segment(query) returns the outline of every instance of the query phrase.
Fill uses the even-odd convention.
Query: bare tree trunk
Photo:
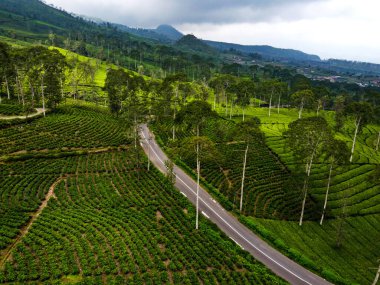
[[[272,105],[271,107],[272,101],[273,91],[273,89],[270,97],[269,108],[268,112],[269,118],[271,115],[271,109]]]
[[[375,278],[372,284],[372,285],[376,285],[379,279],[380,273],[380,264],[376,274]]]
[[[243,167],[242,180],[241,189],[240,206],[240,212],[242,212],[243,202],[244,183],[245,179],[246,165],[247,157],[249,146],[248,142],[247,145],[247,146],[245,151]]]
[[[42,99],[43,107],[43,111],[44,117],[46,116],[45,109],[45,103],[44,88],[44,74],[41,79],[41,91]]]
[[[7,95],[8,100],[10,100],[10,93],[8,81],[7,76],[5,76],[5,81],[6,85]]]
[[[305,178],[304,185],[303,190],[304,188],[304,197],[302,205],[301,215],[300,217],[300,221],[299,225],[302,226],[303,218],[304,214],[304,210],[307,196],[308,186],[308,181],[311,173],[311,169],[313,161],[315,155],[316,149],[314,149],[312,154],[310,158],[310,162],[306,163],[306,171],[307,177]]]
[[[32,100],[32,108],[34,108],[34,100],[35,94],[33,85],[29,82],[30,90],[31,90]]]
[[[308,166],[307,175],[309,178],[311,171],[311,169],[314,157],[315,152],[313,152],[310,162]]]
[[[174,103],[174,107],[173,120],[172,137],[173,141],[175,140],[175,127],[176,111],[176,103],[178,99],[178,87],[177,85],[176,92],[176,99]]]
[[[325,213],[327,205],[329,190],[331,181],[331,177],[332,171],[333,163],[331,163],[330,166],[328,182],[327,187],[325,198],[324,206],[320,222],[320,225],[324,224],[323,223]]]
[[[360,117],[356,119],[355,126],[356,126],[355,131],[353,142],[352,148],[351,151],[350,162],[352,162],[353,158],[353,156],[355,148],[356,140],[358,132],[359,127],[360,125],[361,117]]]
[[[24,108],[25,105],[25,100],[23,85],[22,81],[24,81],[20,78],[19,74],[19,70],[16,69],[16,84],[18,85],[19,93],[18,100],[20,104],[20,94],[21,96],[21,101]]]
[[[380,139],[380,130],[379,133],[376,146],[376,151],[380,150],[379,149]]]
[[[228,112],[228,97],[224,90],[223,89],[223,93],[225,98],[225,115],[227,118]]]
[[[172,139],[174,142],[175,138],[175,134],[176,136],[175,130],[175,126],[176,112],[174,107],[173,120],[172,135]]]
[[[217,109],[216,108],[216,93],[214,93],[214,97],[213,110]]]
[[[319,111],[321,106],[318,101],[317,112],[317,116],[319,116]]]
[[[299,226],[302,226],[304,214],[305,205],[306,203],[307,194],[308,188],[307,190],[308,184],[308,176],[306,179],[305,177],[303,189],[304,191],[304,196],[302,204],[301,216],[300,217]]]
[[[174,142],[175,139],[175,126],[173,123],[172,132],[172,138]],[[175,120],[175,116],[174,114],[174,118]]]
[[[150,169],[150,163],[151,151],[151,147],[150,143],[151,139],[150,133],[149,136],[146,138],[145,139],[148,149],[148,160],[147,170],[149,173]]]
[[[230,119],[232,119],[232,114],[233,106],[233,102],[231,99],[230,112]]]
[[[280,109],[281,99],[281,95],[279,95],[278,108],[278,115],[280,113]]]
[[[64,98],[63,86],[63,82],[62,77],[60,77],[60,81],[61,93],[61,97]]]
[[[243,123],[245,120],[245,110],[244,106],[242,111],[243,117]]]
[[[25,106],[25,97],[23,88],[22,84],[20,84],[21,96],[22,104],[24,108]]]
[[[199,217],[199,188],[200,172],[200,168],[199,151],[199,140],[197,140],[196,152],[197,159],[196,157],[197,163],[197,181],[196,198],[196,228],[198,231]],[[197,136],[199,139],[199,125],[197,125]]]
[[[314,157],[316,153],[317,149],[315,147],[312,153],[310,159],[310,163],[309,161],[306,165],[306,172],[308,177],[310,176],[312,164],[313,163]],[[318,146],[321,138],[320,136],[317,142],[317,144]]]
[[[19,81],[17,74],[15,80],[16,78],[16,86],[18,90],[17,95],[18,99],[18,103],[20,103],[20,93],[21,93]]]
[[[134,116],[134,148],[137,149],[137,122],[136,113]]]
[[[302,98],[300,107],[299,112],[299,117],[297,118],[301,119],[302,117],[302,113],[304,105],[304,98],[303,100]]]

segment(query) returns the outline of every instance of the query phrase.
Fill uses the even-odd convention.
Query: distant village
[[[363,75],[360,73],[350,75],[346,74],[342,75],[332,74],[323,74],[323,71],[308,67],[298,67],[297,72],[313,80],[320,81],[328,81],[332,83],[350,83],[359,85],[361,87],[380,87],[380,76],[375,76]],[[256,65],[262,67],[264,66],[264,62],[261,60],[253,60],[242,57],[243,56],[233,55],[230,59],[231,63],[243,65]]]

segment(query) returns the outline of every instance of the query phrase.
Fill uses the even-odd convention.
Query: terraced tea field
[[[301,199],[300,191],[291,176],[288,169],[268,147],[257,139],[256,141],[251,142],[247,158],[246,181],[244,190],[245,194],[245,199],[243,199],[243,214],[258,217],[286,219],[297,219],[298,215],[300,211]],[[202,135],[209,136],[216,144],[216,148],[223,159],[208,161],[202,164],[201,171],[202,178],[209,184],[216,188],[230,203],[232,208],[238,207],[240,199],[240,194],[243,160],[246,146],[244,142],[237,142],[229,135],[235,127],[235,124],[221,119],[209,120],[203,130]],[[157,134],[165,145],[171,146],[171,134],[172,126],[170,122],[166,122],[159,125],[154,125]],[[178,127],[177,134],[178,142],[173,145],[181,145],[181,140],[193,134]],[[315,206],[312,201],[308,201],[307,216],[311,217],[313,211]],[[184,161],[193,171],[196,167],[196,163],[194,159],[189,159]]]
[[[91,148],[124,145],[130,143],[129,131],[125,122],[109,115],[107,110],[101,107],[89,106],[89,104],[79,103],[69,103],[65,106],[59,107],[56,111],[45,118],[35,120],[28,124],[23,124],[0,130],[0,142],[1,146],[0,155],[9,155],[20,151],[45,150],[59,150],[63,148]]]
[[[54,152],[60,147],[62,157],[22,157],[23,153],[14,155],[20,158],[7,162],[0,162],[0,263],[0,283],[57,284],[224,284],[285,284],[202,217],[199,232],[194,229],[195,210],[187,200],[167,182],[157,169],[146,170],[146,160],[140,151],[139,155],[128,143],[127,127],[108,114],[91,105],[61,107],[58,112],[41,119],[36,119],[29,125],[19,125],[1,130],[1,139],[8,143],[2,153],[9,151],[21,151],[23,147],[30,150],[38,149],[46,153]],[[100,153],[74,154],[68,149],[83,145],[82,149],[102,148]],[[23,145],[10,143],[17,137],[22,138]],[[76,126],[79,133],[76,139],[71,138]],[[124,147],[111,149],[107,148],[116,145]],[[91,135],[98,139],[91,140]]]
[[[342,246],[337,248],[336,243],[338,236],[338,229],[342,220],[327,220],[321,227],[318,223],[312,222],[305,222],[301,228],[296,222],[254,219],[254,222],[264,227],[277,239],[277,243],[280,244],[279,240],[282,240],[281,244],[286,245],[287,251],[292,251],[297,250],[298,254],[306,257],[313,262],[315,267],[321,272],[336,272],[338,276],[346,280],[345,284],[371,284],[375,276],[378,259],[380,255],[380,214],[357,217],[348,217],[343,224]]]
[[[26,113],[23,107],[24,106],[19,105],[2,103],[0,105],[0,117],[3,116],[21,115],[25,115]],[[35,113],[35,111],[31,111],[33,112],[29,112],[29,114]]]
[[[380,213],[379,200],[380,202],[380,184],[373,182],[370,178],[376,165],[380,163],[380,150],[376,151],[375,147],[380,129],[380,127],[375,125],[370,124],[364,128],[358,137],[353,161],[350,165],[334,168],[329,198],[328,209],[328,215],[331,217],[341,214],[343,205],[346,205],[345,211],[349,215],[359,215]],[[292,109],[280,109],[280,114],[277,114],[277,108],[272,111],[271,117],[268,117],[268,108],[256,108],[250,107],[246,112],[246,119],[256,115],[262,122],[261,129],[265,133],[267,145],[281,160],[292,172],[299,166],[294,160],[293,155],[290,150],[286,146],[282,133],[287,129],[288,124],[298,118],[297,110]],[[311,172],[310,185],[311,185],[310,194],[312,199],[321,209],[324,201],[329,169],[328,165],[321,162],[314,165]],[[336,137],[346,142],[351,150],[352,138],[354,131],[354,124],[349,121],[345,125],[341,132],[337,133]],[[320,112],[332,126],[334,123],[334,112]],[[242,120],[241,110],[239,115],[232,118],[237,122]],[[304,117],[315,116],[315,112],[304,112]]]
[[[34,160],[9,164],[2,170],[1,179],[7,181],[6,187],[2,187],[2,205],[11,204],[13,211],[25,211],[25,216],[36,207],[43,198],[52,182],[60,179],[47,206],[22,239],[12,247],[12,251],[0,275],[0,282],[25,281],[65,280],[65,276],[75,276],[85,284],[91,281],[98,284],[129,282],[136,284],[146,283],[153,284],[171,283],[178,284],[239,284],[243,283],[268,284],[278,284],[283,283],[240,249],[204,220],[202,230],[197,233],[193,228],[194,210],[182,196],[166,182],[162,175],[155,170],[137,169],[133,150],[101,154],[95,154],[55,160],[49,162]],[[8,241],[3,242],[2,247],[9,245],[21,224],[1,213],[1,232],[6,233],[13,232]],[[22,180],[32,179],[36,181],[46,181],[39,187],[37,183],[29,185],[30,190],[24,189]],[[37,198],[29,204],[29,199],[36,196],[37,191]]]
[[[378,267],[377,259],[380,255],[380,247],[378,243],[380,235],[380,223],[379,219],[380,207],[380,185],[369,179],[380,160],[380,151],[375,151],[375,145],[380,127],[375,125],[367,125],[359,136],[354,157],[352,164],[334,168],[327,208],[327,215],[329,219],[321,227],[317,221],[308,221],[301,228],[296,222],[251,218],[246,219],[248,226],[251,222],[264,228],[261,233],[266,239],[269,231],[270,240],[279,248],[293,258],[298,255],[305,257],[311,262],[310,268],[322,273],[335,272],[335,275],[340,276],[342,284],[371,284],[375,275],[375,270],[369,269]],[[280,109],[280,114],[274,111],[269,118],[267,108],[250,108],[245,117],[258,116],[262,123],[261,128],[266,136],[266,142],[272,151],[277,154],[283,163],[292,171],[299,166],[295,163],[292,153],[286,146],[282,134],[290,122],[297,119],[297,111]],[[313,166],[310,181],[310,196],[317,206],[318,213],[322,210],[326,189],[328,174],[328,164],[318,163]],[[347,146],[351,146],[354,127],[352,123],[348,122],[340,133],[336,133],[336,137],[347,142]],[[336,248],[336,242],[341,220],[332,218],[343,216],[348,216],[343,225],[343,236],[342,247]],[[323,112],[322,114],[332,125],[334,113],[330,112]],[[242,121],[241,115],[232,118],[236,121]],[[305,116],[316,115],[312,113],[305,113]],[[293,254],[295,249],[298,254]]]

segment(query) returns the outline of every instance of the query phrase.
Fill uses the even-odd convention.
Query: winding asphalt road
[[[208,219],[214,223],[239,246],[250,253],[256,259],[261,262],[276,274],[292,284],[325,285],[330,283],[294,262],[273,248],[257,236],[250,230],[238,221],[233,215],[229,213],[202,188],[200,188],[199,195],[199,211]],[[161,172],[166,173],[166,168],[164,163],[168,158],[155,141],[154,136],[149,130],[146,124],[140,126],[141,144],[145,152],[152,162]],[[196,201],[196,182],[179,167],[174,166],[174,171],[176,175],[175,187],[195,205]]]

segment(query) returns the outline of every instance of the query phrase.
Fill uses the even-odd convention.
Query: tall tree
[[[375,278],[372,284],[372,285],[376,285],[378,282],[380,275],[380,263],[376,273]],[[380,259],[377,261],[380,262]]]
[[[196,229],[198,229],[199,209],[199,182],[200,178],[201,158],[207,157],[209,153],[213,150],[213,145],[210,140],[206,137],[201,137],[201,127],[208,118],[214,117],[218,115],[213,111],[212,111],[211,107],[206,101],[197,101],[193,101],[188,104],[182,108],[177,117],[177,121],[181,123],[187,124],[191,128],[195,128],[196,137],[187,142],[184,142],[184,147],[190,146],[195,148],[196,159],[197,171],[196,214]]]
[[[356,102],[349,104],[344,110],[344,115],[348,118],[353,120],[355,125],[355,129],[354,134],[351,150],[350,162],[352,162],[356,144],[357,139],[357,135],[361,132],[364,126],[366,125],[373,119],[374,113],[373,107],[368,103],[366,102]]]
[[[10,47],[7,44],[0,42],[0,85],[4,85],[7,95],[8,100],[10,100],[11,93],[10,90],[10,79],[14,73],[14,66],[12,63],[12,56]]]
[[[245,111],[246,107],[250,105],[250,100],[254,95],[255,86],[252,80],[241,80],[237,85],[237,97],[236,102],[242,109],[243,121],[245,121]]]
[[[260,120],[256,117],[249,120],[238,123],[236,127],[236,131],[235,138],[238,139],[244,139],[246,146],[244,153],[243,166],[242,173],[240,197],[240,207],[239,205],[240,212],[242,212],[243,206],[244,188],[247,160],[249,148],[250,143],[254,140],[259,140],[263,141],[264,137],[263,133],[260,129]]]
[[[71,58],[70,57],[69,62],[70,70],[69,77],[72,88],[72,93],[75,100],[79,97],[79,86],[82,85],[88,84],[94,81],[94,78],[96,70],[96,66],[92,64],[90,60],[85,61],[81,60],[80,61],[78,56],[75,56]]]
[[[291,97],[293,104],[297,105],[299,109],[298,116],[299,119],[303,118],[302,117],[302,113],[304,109],[305,108],[309,108],[312,104],[314,100],[314,95],[312,91],[308,89],[306,90],[297,91],[296,93],[295,93],[291,95]]]
[[[299,119],[289,124],[288,130],[284,133],[284,137],[286,138],[288,146],[291,148],[296,159],[305,165],[305,175],[303,189],[303,199],[299,225],[302,225],[304,213],[308,190],[308,183],[313,163],[326,151],[326,146],[332,139],[332,133],[326,120],[320,117],[311,117],[309,118]]]
[[[344,110],[346,106],[346,96],[342,95],[340,95],[335,98],[334,106],[335,114],[335,129],[336,131],[340,131],[342,128],[344,124]]]
[[[127,95],[127,85],[126,83],[127,79],[127,75],[124,70],[120,69],[117,70],[112,69],[108,70],[104,88],[108,94],[109,104],[110,109],[112,113],[119,114],[121,110],[122,105],[122,101]]]
[[[320,225],[322,225],[324,218],[326,210],[328,200],[329,190],[331,185],[331,181],[333,169],[333,167],[340,164],[344,164],[348,162],[348,148],[345,142],[340,140],[335,139],[331,139],[333,140],[327,143],[327,144],[325,157],[329,163],[329,173],[325,198],[322,214],[320,222]]]
[[[319,116],[319,113],[321,109],[324,110],[326,102],[327,102],[329,94],[329,90],[324,86],[318,86],[313,88],[312,89],[312,90],[315,96],[314,105],[314,106],[316,109],[316,115]]]
[[[196,223],[195,228],[198,229],[199,227],[199,194],[200,182],[201,162],[214,161],[218,158],[218,154],[214,143],[207,137],[203,136],[199,136],[199,128],[197,128],[197,135],[186,139],[182,142],[182,146],[180,150],[180,156],[186,159],[193,158],[195,153],[196,157],[196,166],[197,178],[196,201]]]
[[[221,96],[222,97],[224,101],[225,113],[226,118],[228,114],[228,104],[229,100],[231,103],[231,100],[229,96],[231,91],[231,87],[233,87],[236,83],[238,79],[232,75],[226,74],[225,75],[221,75],[214,78],[211,80],[210,85],[213,89],[214,87],[214,92],[216,92],[216,94],[220,94],[218,97],[219,100]]]
[[[50,108],[54,108],[62,101],[61,90],[61,80],[65,75],[65,70],[67,67],[66,61],[64,56],[56,50],[51,50],[38,46],[25,50],[29,57],[28,68],[28,76],[34,81],[39,83],[40,95],[42,101],[44,116],[45,114],[45,108],[46,104]]]

